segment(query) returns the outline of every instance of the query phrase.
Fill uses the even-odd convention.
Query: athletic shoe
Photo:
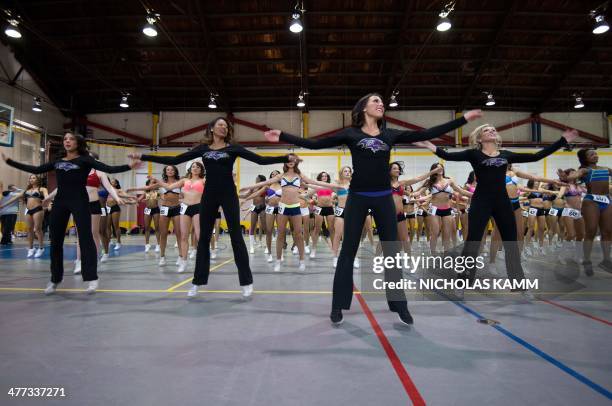
[[[279,260],[276,260],[274,266],[273,271],[276,272],[280,272],[280,266],[281,264]]]
[[[174,248],[178,248],[178,242],[175,242],[174,247]]]
[[[337,308],[333,308],[330,315],[330,319],[333,325],[338,326],[343,323],[343,318],[342,309]]]
[[[591,261],[582,261],[582,264],[584,268],[586,276],[593,276],[594,274],[593,270],[592,263]]]
[[[86,291],[87,294],[91,294],[95,293],[98,287],[98,280],[94,280],[89,282]]]
[[[270,263],[274,261],[273,257],[270,253],[270,255],[268,255],[267,260],[268,263]]]
[[[267,247],[267,245],[264,252],[265,255],[269,255],[270,253],[270,252]]]
[[[398,317],[401,323],[402,323],[406,325],[412,325],[414,322],[412,317],[408,309],[401,309],[403,310],[397,312]]]
[[[353,266],[355,269],[359,269],[360,267],[360,261],[358,257],[355,257],[354,261]]]
[[[179,259],[179,263],[177,272],[180,273],[181,273],[185,272],[187,265],[187,261],[180,258]]]
[[[81,273],[81,260],[76,260],[75,263],[75,267],[73,272],[74,274],[78,274]]]
[[[248,284],[250,285],[241,286],[242,294],[242,296],[246,298],[251,296],[253,292],[253,284]]]
[[[55,294],[57,286],[59,285],[51,282],[50,281],[47,285],[45,291],[44,289],[44,294],[47,295]]]
[[[337,263],[338,259],[339,258],[335,257],[333,259],[333,267],[335,268],[337,267]]]
[[[114,248],[114,250],[119,250],[121,248],[121,244],[119,243],[117,243]]]
[[[177,259],[176,263],[175,263],[177,266],[181,264],[182,259],[183,258],[179,256]]]
[[[189,255],[189,259],[194,259],[196,255],[196,251],[197,252],[195,249],[191,249],[193,250],[190,250]]]
[[[292,250],[292,254],[295,255],[296,255],[300,252],[299,251],[297,246],[294,246]]]
[[[310,254],[309,257],[309,258],[314,259],[316,256],[316,251],[313,249]]]
[[[155,247],[155,251],[156,253],[160,252],[160,247],[158,243]]]
[[[306,245],[304,249],[305,250],[305,254],[310,254],[311,250],[310,251],[310,246]]]
[[[145,247],[145,253],[148,253],[150,251],[151,247],[151,245],[150,244],[146,244]]]
[[[301,271],[305,271],[306,267],[305,263],[302,259],[301,261],[300,259],[299,266],[298,270]]]
[[[164,266],[166,265],[166,261],[165,257],[160,257],[160,260],[158,264],[160,266]]]
[[[109,258],[109,255],[106,253],[104,253],[100,259],[100,262],[103,263],[107,262]]]
[[[217,257],[217,249],[213,249],[215,250],[210,250],[210,258],[212,259],[216,259]]]
[[[196,296],[198,292],[198,285],[192,285],[192,286],[189,290],[187,294],[188,297],[191,298]]]
[[[249,252],[249,254],[254,254],[255,252],[254,246],[252,245],[250,245]]]
[[[38,248],[35,253],[34,257],[37,258],[41,257],[44,253],[44,248]]]

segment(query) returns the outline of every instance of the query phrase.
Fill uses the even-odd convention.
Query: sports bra
[[[575,186],[574,185],[570,185],[570,186],[564,195],[564,197],[574,197],[579,196],[581,195],[581,191]]]
[[[542,193],[536,192],[532,192],[526,197],[529,199],[543,198],[542,197]]]
[[[107,198],[109,196],[109,192],[104,188],[103,188],[98,191],[98,196],[101,198]]]
[[[297,187],[299,188],[301,184],[301,178],[299,177],[297,177],[293,179],[290,181],[288,180],[284,177],[282,177],[280,181],[280,183],[281,187],[292,186]]]
[[[391,187],[393,196],[394,195],[403,196],[404,194],[404,188],[401,184],[399,187]]]
[[[187,179],[189,180],[185,180],[183,188],[184,191],[187,192],[193,191],[199,193],[203,193],[204,191],[204,185],[202,181],[198,181],[198,180],[194,181]]]
[[[89,187],[99,188],[101,184],[100,178],[98,176],[95,170],[92,170],[88,175],[86,183],[86,186]]]
[[[348,195],[349,191],[349,189],[347,188],[341,188],[336,191],[337,196],[340,197]]]
[[[587,173],[583,178],[585,183],[589,183],[597,181],[608,181],[609,177],[609,173],[608,169],[595,169],[589,168],[588,172]]]
[[[511,177],[507,175],[505,177],[505,181],[506,185],[518,185],[518,178],[517,176],[513,176]]]
[[[543,198],[544,201],[552,201],[556,200],[557,196],[555,195],[549,194],[545,194]]]
[[[332,194],[332,190],[330,189],[320,189],[319,191],[318,189],[316,193],[318,197],[331,196]]]
[[[145,199],[148,200],[156,200],[159,198],[158,193],[157,191],[151,191],[145,193]]]
[[[175,188],[171,190],[168,190],[162,187],[160,187],[159,190],[161,193],[162,194],[172,193],[176,194],[180,194],[181,190],[180,188]]]
[[[281,197],[282,195],[282,189],[275,190],[271,188],[267,188],[269,189],[266,189],[266,195],[268,198],[275,197]]]
[[[452,186],[451,188],[450,183],[447,183],[445,187],[443,189],[439,189],[436,185],[432,185],[430,189],[431,190],[431,194],[434,195],[440,193],[447,193],[451,195],[452,195],[453,191]]]
[[[41,194],[39,190],[34,191],[30,190],[28,190],[24,192],[25,199],[29,198],[33,198],[42,199],[43,197],[42,192]]]

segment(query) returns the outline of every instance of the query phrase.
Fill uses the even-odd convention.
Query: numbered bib
[[[553,216],[557,216],[558,212],[558,210],[553,208],[549,209],[549,215]]]
[[[268,214],[274,214],[274,207],[272,206],[266,206],[265,212]]]
[[[435,206],[430,206],[428,210],[428,214],[432,215],[436,215],[437,209],[437,207]]]
[[[255,212],[256,208],[257,207],[253,204],[251,204],[250,208],[249,206],[249,211],[254,212]]]
[[[593,201],[601,203],[609,204],[610,202],[608,196],[604,195],[590,195],[593,197]]]
[[[160,206],[160,215],[165,216],[167,217],[169,212],[169,207],[167,206]]]
[[[524,217],[528,217],[529,215],[530,214],[526,211],[522,211],[523,218]]]
[[[423,209],[418,209],[417,211],[417,215],[420,216],[422,216],[424,212]]]
[[[107,215],[105,207],[101,207],[101,216],[105,216]]]
[[[184,215],[186,213],[188,206],[187,204],[183,203],[181,203],[180,208],[180,215]]]
[[[580,211],[574,209],[568,208],[567,208],[563,210],[562,216],[569,217],[575,219],[579,219],[582,217]]]
[[[465,210],[466,213],[469,213],[470,208],[468,206]]]
[[[108,206],[106,206],[106,213],[110,215],[111,211],[111,208]]]
[[[24,211],[24,215],[28,215],[28,211],[27,206]]]
[[[457,215],[457,211],[456,209],[452,209],[451,212],[453,217],[455,217]]]
[[[279,203],[278,210],[278,214],[284,214],[285,207],[284,205],[280,205]]]
[[[408,196],[404,196],[403,199],[403,204],[405,205],[409,205],[409,203],[410,201]]]
[[[536,216],[538,211],[538,209],[536,208],[530,208],[528,213],[532,216]]]
[[[343,207],[335,207],[334,210],[334,215],[338,217],[341,217],[343,213],[344,209]]]
[[[320,215],[320,214],[322,210],[322,208],[318,206],[315,206],[314,209],[314,213],[318,215]]]
[[[149,208],[145,208],[144,210],[144,214],[146,215],[150,215],[151,213],[151,209]]]

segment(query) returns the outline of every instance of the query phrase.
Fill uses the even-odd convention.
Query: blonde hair
[[[342,178],[342,174],[344,170],[344,169],[348,168],[350,171],[352,176],[353,171],[351,167],[349,166],[343,166],[339,171],[338,173],[339,177],[340,180]]]
[[[483,124],[474,129],[470,134],[469,139],[469,145],[478,149],[482,149],[482,144],[481,142],[482,134],[485,128],[495,127],[489,124]],[[501,135],[497,134],[495,143],[498,148],[501,147],[502,142]]]

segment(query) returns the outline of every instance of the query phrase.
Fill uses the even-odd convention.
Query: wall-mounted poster
[[[12,129],[14,108],[0,103],[0,146],[13,147],[14,135]]]

